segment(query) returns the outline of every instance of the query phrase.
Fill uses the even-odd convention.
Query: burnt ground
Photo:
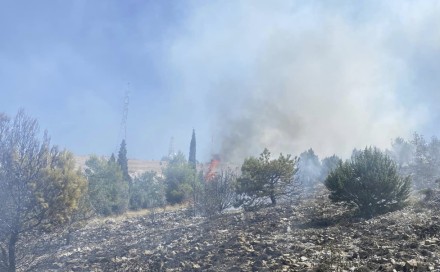
[[[92,219],[83,227],[72,233],[71,244],[66,245],[65,235],[45,235],[22,242],[21,248],[33,248],[32,256],[33,262],[27,270],[36,271],[440,271],[440,212],[435,208],[429,208],[418,204],[407,207],[403,210],[390,213],[367,220],[350,218],[345,215],[348,211],[327,201],[323,196],[311,200],[305,200],[298,204],[264,208],[257,211],[247,212],[233,212],[213,218],[192,218],[186,210],[158,213],[153,223],[150,215],[141,215],[129,218]]]

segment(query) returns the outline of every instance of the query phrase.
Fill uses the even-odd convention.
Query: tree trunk
[[[277,205],[276,204],[275,189],[275,185],[272,181],[270,184],[270,190],[269,192],[272,205],[273,206]]]
[[[276,199],[274,195],[272,194],[271,193],[270,198],[273,206],[277,205],[276,204]]]
[[[193,188],[193,217],[196,217],[196,195],[195,188]]]
[[[18,234],[17,232],[13,232],[10,237],[9,242],[8,248],[9,266],[9,272],[15,272],[16,270],[16,245],[18,238]]]
[[[66,245],[70,245],[71,243],[71,237],[73,230],[70,228],[69,227],[66,239]]]

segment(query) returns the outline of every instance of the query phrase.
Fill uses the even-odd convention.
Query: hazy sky
[[[125,90],[131,91],[127,127],[128,157],[143,159],[158,159],[167,154],[171,136],[175,137],[175,149],[188,153],[192,129],[196,129],[199,160],[207,160],[212,150],[234,160],[260,152],[265,147],[277,152],[298,154],[312,146],[320,157],[335,153],[346,157],[353,148],[374,145],[386,147],[395,136],[409,137],[414,130],[429,136],[439,133],[440,115],[440,1],[186,1],[96,0],[22,1],[16,0],[0,2],[0,110],[12,115],[20,108],[38,119],[41,127],[47,129],[54,143],[80,154],[108,155],[115,151],[121,140],[120,126]]]

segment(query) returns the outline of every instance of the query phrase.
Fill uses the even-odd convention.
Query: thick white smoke
[[[426,101],[410,99],[418,94],[414,85],[416,73],[412,64],[418,57],[413,50],[440,50],[440,44],[440,9],[439,5],[426,5],[413,2],[372,2],[368,5],[353,4],[334,6],[315,1],[307,1],[301,4],[290,4],[286,1],[220,1],[196,5],[192,8],[182,34],[173,43],[171,50],[171,63],[182,78],[182,95],[186,97],[196,97],[197,101],[208,106],[204,115],[211,124],[220,153],[229,160],[238,161],[248,155],[256,155],[266,147],[276,154],[280,152],[297,154],[311,147],[321,156],[336,154],[347,157],[355,147],[361,148],[367,145],[387,147],[395,136],[406,137],[430,121]],[[429,97],[431,90],[425,90],[425,95]],[[431,38],[423,37],[424,30]]]

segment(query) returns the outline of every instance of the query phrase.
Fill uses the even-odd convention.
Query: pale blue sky
[[[208,160],[211,150],[230,153],[234,159],[257,153],[266,147],[278,152],[298,154],[312,146],[319,155],[346,154],[354,148],[372,144],[384,147],[396,136],[407,136],[416,130],[428,136],[438,133],[440,117],[440,5],[435,1],[342,1],[148,1],[132,0],[116,1],[102,0],[14,1],[4,0],[0,4],[0,110],[12,115],[21,107],[38,119],[41,127],[47,129],[54,143],[80,154],[110,155],[120,142],[120,125],[125,89],[130,91],[127,140],[129,158],[159,159],[168,152],[170,137],[175,136],[175,149],[188,153],[192,128],[196,129],[199,159]]]

